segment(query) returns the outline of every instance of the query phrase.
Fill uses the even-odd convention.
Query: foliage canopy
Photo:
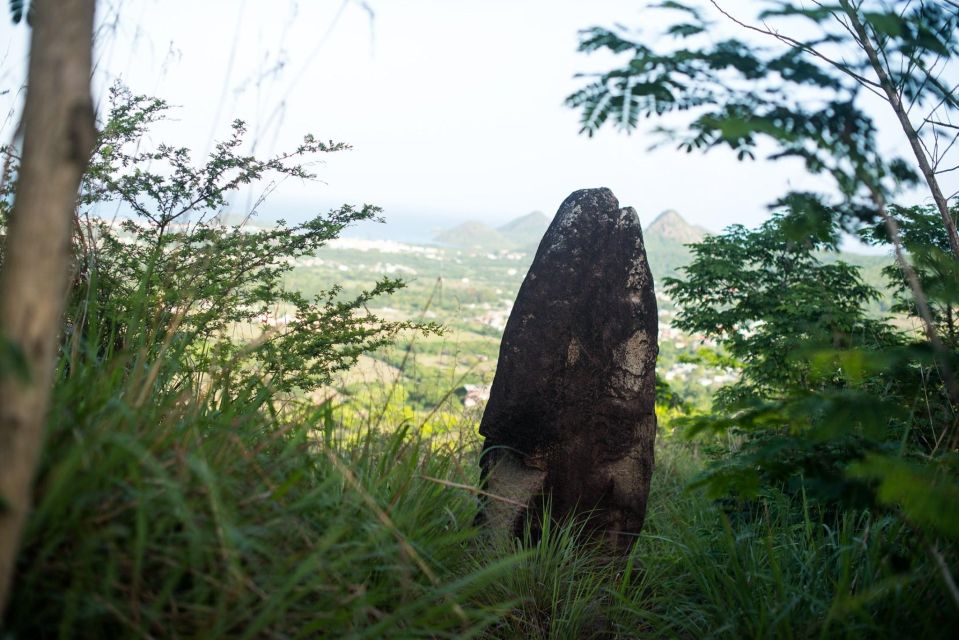
[[[721,394],[720,413],[691,419],[691,433],[725,433],[735,444],[702,481],[716,494],[755,495],[775,485],[814,494],[830,503],[886,509],[926,535],[929,552],[937,557],[936,540],[956,542],[959,518],[943,506],[956,498],[959,433],[954,306],[959,285],[959,246],[952,211],[938,178],[953,168],[959,129],[953,122],[959,102],[950,83],[959,51],[959,6],[952,2],[841,0],[835,3],[765,2],[754,24],[733,15],[717,1],[711,7],[751,38],[719,38],[704,8],[674,1],[655,4],[679,16],[655,44],[674,43],[659,49],[625,28],[591,28],[582,33],[581,51],[603,50],[628,58],[623,65],[594,76],[566,102],[581,112],[582,132],[591,135],[608,123],[633,132],[644,118],[671,116],[670,125],[653,128],[654,147],[668,141],[689,152],[727,148],[744,161],[769,148],[768,159],[798,158],[808,172],[831,177],[832,189],[817,193],[792,190],[770,204],[775,216],[755,232],[736,226],[693,247],[694,261],[666,287],[682,307],[678,325],[717,339],[743,366],[741,382]],[[899,293],[896,310],[923,326],[922,336],[865,313],[863,305],[875,295],[850,266],[821,260],[811,251],[836,248],[841,229],[860,232],[872,242],[891,245],[898,261],[886,274]],[[867,98],[880,97],[896,117],[912,157],[889,156],[880,150]],[[908,207],[893,204],[905,186],[918,185],[923,179],[934,206]],[[950,571],[940,563],[945,582],[959,607]]]
[[[87,354],[96,360],[139,349],[155,356],[174,352],[184,359],[183,372],[227,370],[244,385],[258,381],[282,392],[309,391],[329,382],[332,373],[350,367],[361,353],[388,343],[399,331],[417,327],[434,332],[437,326],[385,321],[365,309],[370,299],[396,291],[403,282],[386,277],[355,297],[345,299],[337,285],[310,298],[284,287],[282,279],[298,258],[309,256],[352,222],[376,218],[379,208],[345,206],[289,227],[283,220],[268,228],[247,225],[280,179],[313,179],[304,161],[312,156],[346,150],[348,145],[320,141],[309,135],[295,150],[264,159],[242,152],[245,124],[235,120],[230,138],[217,144],[205,162],[194,164],[189,149],[161,144],[143,151],[145,133],[169,108],[165,101],[132,94],[119,86],[111,90],[111,108],[80,191],[76,238],[77,264],[69,323],[77,346],[93,340],[109,353]],[[232,197],[268,177],[273,180],[241,220],[228,224],[225,218]],[[120,215],[109,221],[103,217],[111,204]]]

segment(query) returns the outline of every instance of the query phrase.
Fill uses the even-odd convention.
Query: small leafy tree
[[[937,177],[953,168],[958,130],[950,121],[959,111],[959,101],[948,83],[959,48],[959,8],[954,2],[891,0],[801,4],[778,0],[764,1],[758,27],[739,19],[714,0],[711,4],[723,16],[779,45],[767,48],[736,37],[713,42],[707,38],[715,25],[698,6],[671,1],[653,5],[680,11],[685,17],[669,27],[664,35],[682,41],[682,46],[659,52],[621,28],[614,30],[597,27],[585,31],[579,48],[586,52],[601,50],[631,55],[626,65],[599,75],[566,101],[582,113],[582,132],[591,135],[609,121],[627,131],[635,129],[642,118],[687,110],[692,116],[688,126],[657,129],[662,141],[673,141],[688,151],[728,147],[741,159],[754,158],[761,140],[769,140],[776,146],[771,158],[799,157],[809,171],[833,176],[839,197],[830,209],[847,221],[878,216],[901,185],[918,179],[909,162],[899,157],[885,158],[876,147],[874,122],[862,106],[867,93],[882,98],[895,114],[942,219],[952,252],[959,259],[959,237]],[[814,217],[821,217],[825,195],[793,192],[789,205]],[[803,38],[786,35],[799,21],[810,36]]]
[[[293,151],[264,159],[242,153],[245,124],[234,121],[230,138],[217,144],[205,162],[195,164],[189,149],[161,144],[146,151],[145,134],[170,108],[163,100],[133,94],[121,86],[111,88],[110,108],[79,192],[74,238],[75,262],[65,348],[74,354],[65,372],[120,356],[131,360],[131,375],[142,375],[143,364],[168,358],[178,359],[177,375],[162,381],[143,375],[143,403],[152,384],[168,384],[197,389],[218,380],[219,388],[207,390],[222,395],[225,401],[241,390],[266,384],[272,392],[307,392],[329,382],[333,373],[351,366],[360,354],[390,342],[397,332],[407,329],[438,330],[435,325],[385,321],[366,309],[367,302],[400,289],[402,281],[386,277],[356,297],[344,298],[338,285],[311,298],[283,287],[283,279],[300,257],[310,256],[352,222],[376,218],[380,210],[368,204],[358,208],[348,205],[292,226],[281,221],[269,228],[252,227],[246,223],[257,214],[265,195],[237,223],[227,224],[224,218],[231,196],[268,178],[267,195],[280,179],[313,179],[306,163],[314,155],[343,151],[349,146],[307,138]],[[110,221],[103,216],[110,208],[124,214]],[[97,345],[95,354],[84,352],[88,345]]]
[[[423,451],[400,429],[387,444],[371,427],[362,442],[336,437],[332,405],[297,401],[300,394],[328,381],[334,372],[405,328],[430,330],[434,326],[383,321],[364,307],[367,302],[402,285],[388,278],[351,297],[334,285],[313,298],[285,289],[283,279],[300,256],[310,255],[352,221],[376,217],[376,207],[342,207],[299,224],[259,228],[242,224],[256,213],[260,201],[236,224],[225,224],[229,202],[244,186],[287,178],[309,179],[308,160],[347,147],[308,138],[294,151],[265,159],[243,152],[243,124],[234,122],[233,135],[197,162],[187,149],[151,144],[146,135],[169,108],[164,102],[116,87],[79,194],[67,200],[67,230],[73,229],[72,281],[57,290],[69,293],[65,330],[60,341],[47,443],[40,460],[34,517],[29,521],[15,568],[17,586],[4,627],[25,637],[60,633],[103,638],[130,635],[281,635],[310,629],[356,631],[358,619],[379,595],[406,625],[410,608],[428,604],[423,626],[436,629],[432,602],[451,612],[449,628],[464,630],[473,616],[462,611],[454,596],[435,598],[447,583],[443,558],[420,559],[406,537],[409,531],[435,532],[418,511],[410,522],[393,525],[396,509],[361,536],[356,534],[390,498],[372,497],[368,478],[383,482],[393,496],[422,470]],[[363,558],[390,565],[395,553],[404,567],[384,580],[364,574]],[[436,500],[427,500],[443,529],[453,512]],[[459,551],[463,536],[450,529],[451,552]],[[456,520],[469,523],[471,502],[459,501],[467,512]],[[408,470],[402,482],[383,469]],[[389,629],[393,620],[362,621]],[[360,472],[354,452],[371,464]],[[369,585],[357,600],[353,584]]]
[[[631,132],[645,119],[672,113],[685,124],[653,129],[656,143],[672,142],[688,152],[727,147],[741,160],[754,159],[762,145],[771,145],[770,159],[796,158],[812,173],[831,177],[834,189],[820,193],[790,191],[770,206],[786,213],[754,233],[735,228],[696,247],[694,264],[668,287],[683,305],[681,325],[716,337],[746,364],[741,384],[725,393],[722,413],[693,421],[694,430],[745,434],[745,444],[714,468],[705,481],[716,492],[754,493],[768,483],[818,489],[820,497],[887,510],[909,525],[939,564],[948,595],[959,607],[959,593],[939,545],[959,539],[959,518],[951,507],[959,494],[956,463],[959,452],[957,357],[952,316],[959,284],[959,243],[950,204],[939,183],[940,175],[954,168],[959,129],[953,124],[959,105],[952,85],[959,48],[959,6],[954,2],[841,0],[837,3],[766,1],[755,25],[737,16],[716,0],[708,4],[731,23],[767,40],[717,39],[703,7],[671,1],[656,4],[682,15],[663,35],[676,45],[657,48],[624,29],[593,28],[583,33],[581,51],[605,50],[629,58],[623,65],[595,77],[566,101],[582,113],[582,131],[590,135],[609,122]],[[805,241],[827,248],[840,225],[848,230],[871,229],[874,241],[891,243],[897,263],[888,273],[900,291],[898,310],[915,314],[924,330],[890,339],[895,330],[863,315],[860,304],[874,295],[845,265],[823,265],[800,249]],[[879,151],[874,121],[863,105],[867,94],[881,98],[895,115],[912,158],[890,156]],[[893,205],[903,186],[925,184],[934,207],[917,210]],[[790,269],[809,271],[808,279]],[[935,229],[929,211],[939,218]]]
[[[815,347],[846,349],[861,347],[873,348],[889,342],[890,336],[884,324],[866,315],[865,305],[879,298],[879,293],[861,280],[857,268],[840,261],[823,263],[816,254],[830,247],[829,240],[812,236],[797,241],[787,216],[778,214],[754,231],[736,225],[691,247],[694,256],[681,278],[666,278],[666,291],[679,306],[675,325],[688,332],[705,334],[718,339],[729,354],[743,365],[740,382],[721,391],[717,398],[720,406],[733,406],[747,398],[759,399],[780,397],[795,388],[810,388],[822,384],[822,372],[813,371],[811,359]]]
[[[920,177],[912,167],[917,165],[939,212],[953,256],[959,260],[959,237],[938,177],[954,169],[959,131],[950,121],[959,111],[959,101],[948,83],[959,55],[959,7],[953,2],[916,2],[902,0],[819,3],[809,6],[778,0],[765,2],[758,27],[735,17],[714,0],[710,2],[719,13],[749,31],[766,36],[779,46],[766,48],[735,37],[711,43],[707,38],[713,24],[698,7],[670,0],[655,6],[681,11],[684,18],[667,29],[665,36],[681,40],[684,45],[658,52],[621,29],[593,28],[584,33],[580,49],[587,52],[603,49],[632,57],[625,66],[600,75],[566,100],[569,105],[582,111],[582,131],[590,135],[610,120],[629,132],[645,117],[688,111],[692,116],[686,127],[657,128],[660,142],[673,141],[687,151],[729,147],[740,160],[754,158],[761,140],[774,146],[770,159],[798,158],[809,172],[833,177],[834,193],[789,192],[772,206],[788,206],[793,216],[804,218],[809,226],[828,225],[833,217],[851,228],[878,220],[884,224],[914,298],[930,344],[936,349],[952,401],[959,401],[959,381],[939,337],[918,280],[902,250],[895,219],[887,208],[904,185],[916,184]],[[874,122],[862,106],[867,92],[885,100],[897,119],[915,162],[879,153]],[[797,20],[814,35],[802,39],[785,34]]]
[[[901,241],[909,255],[918,281],[928,298],[929,313],[938,334],[945,345],[954,351],[959,345],[959,290],[950,284],[959,283],[959,263],[952,257],[949,243],[937,211],[928,206],[913,206],[909,207],[891,206],[890,212],[896,223]],[[895,290],[895,302],[891,310],[919,319],[920,313],[905,274],[899,265],[890,265],[882,271]],[[892,244],[886,225],[878,225],[864,230],[862,235],[866,241],[876,245]],[[958,210],[953,207],[953,216]]]

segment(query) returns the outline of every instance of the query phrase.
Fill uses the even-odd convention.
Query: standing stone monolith
[[[583,516],[587,530],[604,535],[614,546],[627,547],[643,527],[654,459],[655,417],[655,370],[658,320],[652,275],[648,265],[639,218],[633,208],[621,208],[609,188],[574,191],[563,203],[542,240],[516,300],[504,332],[497,369],[479,431],[485,438],[481,467],[486,491],[505,500],[492,498],[485,502],[482,518],[490,528],[520,536],[527,522],[536,537],[547,504],[554,519]]]

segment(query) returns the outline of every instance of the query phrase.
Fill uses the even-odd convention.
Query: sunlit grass
[[[704,455],[674,432],[664,412],[646,527],[626,558],[584,539],[577,523],[544,522],[541,541],[496,540],[476,529],[479,444],[475,416],[443,414],[443,429],[434,429],[422,411],[405,411],[405,385],[379,386],[379,403],[360,413],[329,403],[294,402],[255,382],[224,396],[212,373],[199,389],[184,384],[174,343],[158,366],[126,351],[103,359],[95,349],[64,354],[33,514],[27,530],[4,630],[13,637],[303,637],[670,638],[949,637],[958,617],[919,539],[895,520],[864,512],[824,512],[798,496],[771,491],[756,501],[718,503],[685,487],[703,469]],[[153,379],[153,393],[142,402],[144,381]]]

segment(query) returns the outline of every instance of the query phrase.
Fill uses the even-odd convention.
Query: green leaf
[[[689,5],[673,0],[667,0],[654,4],[650,5],[650,8],[655,8],[679,11],[687,13],[700,22],[702,22],[702,17],[698,9]]]
[[[26,0],[10,0],[10,7],[11,17],[14,24],[18,24],[22,20],[26,3]]]
[[[824,22],[833,18],[837,12],[842,11],[841,5],[824,5],[818,2],[816,7],[799,6],[787,3],[783,3],[779,8],[762,11],[759,15],[759,20],[766,20],[777,17],[800,17],[805,18],[817,24]]]
[[[897,14],[892,12],[865,12],[863,16],[866,22],[871,25],[874,30],[880,34],[892,37],[899,37],[908,30],[905,20]]]
[[[909,520],[938,534],[959,539],[959,510],[955,509],[959,502],[959,485],[956,481],[955,470],[936,462],[919,463],[896,457],[870,454],[863,461],[850,466],[849,477],[878,482],[877,497],[882,504],[901,509]]]
[[[703,26],[690,24],[677,24],[671,26],[666,33],[671,36],[684,38],[689,37],[702,33],[706,30]]]

